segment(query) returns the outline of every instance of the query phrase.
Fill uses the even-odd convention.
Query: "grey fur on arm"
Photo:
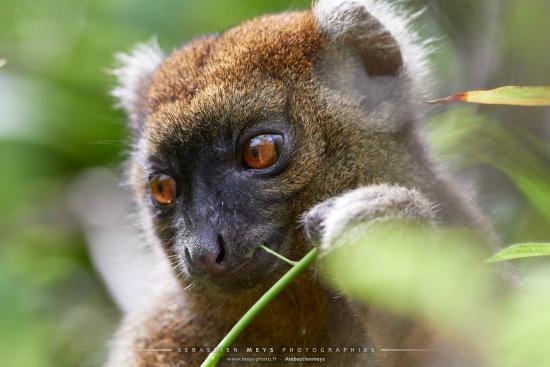
[[[393,220],[403,220],[429,224],[434,224],[436,220],[436,212],[433,204],[418,191],[395,185],[380,184],[367,186],[346,192],[339,196],[328,199],[315,206],[306,213],[303,219],[304,227],[307,237],[314,243],[319,245],[322,252],[326,252],[333,246],[339,235],[351,225],[358,224],[378,223]]]

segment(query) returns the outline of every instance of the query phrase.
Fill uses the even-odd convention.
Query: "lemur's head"
[[[309,11],[265,16],[245,22],[221,34],[199,38],[165,56],[155,43],[137,46],[131,53],[118,55],[120,66],[115,72],[120,83],[113,93],[128,115],[135,139],[130,169],[130,178],[147,219],[146,224],[165,250],[182,280],[202,279],[203,283],[228,289],[251,288],[286,265],[258,248],[261,243],[295,260],[303,255],[308,247],[299,223],[302,214],[315,203],[358,185],[377,181],[400,180],[413,165],[406,160],[402,143],[410,122],[416,119],[415,91],[422,53],[411,41],[407,23],[393,10],[373,0],[320,1]],[[397,168],[392,162],[403,160],[404,164]]]

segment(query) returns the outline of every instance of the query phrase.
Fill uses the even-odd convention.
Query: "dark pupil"
[[[274,144],[275,139],[273,136],[267,135],[262,135],[264,136],[259,136],[252,139],[250,143],[250,151],[251,155],[255,158],[259,158],[259,151],[258,147],[262,145],[262,143],[267,143]],[[277,148],[275,145],[275,152],[278,153]]]
[[[258,146],[260,142],[256,141],[253,141],[251,148],[251,155],[255,158],[257,158],[259,155],[257,147]]]

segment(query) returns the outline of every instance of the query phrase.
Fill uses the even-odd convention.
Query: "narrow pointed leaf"
[[[524,243],[511,246],[502,250],[492,257],[485,262],[492,263],[513,260],[522,258],[526,258],[544,256],[550,256],[550,243]]]
[[[431,104],[458,101],[471,103],[486,104],[529,106],[550,106],[550,86],[536,86],[530,87],[508,86],[490,90],[483,90],[464,92],[447,97],[427,102]]]

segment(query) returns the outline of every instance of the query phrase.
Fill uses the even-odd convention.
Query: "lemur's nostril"
[[[220,235],[217,236],[217,241],[219,248],[219,253],[215,261],[216,261],[217,264],[222,264],[224,260],[225,256],[225,243],[223,237]]]
[[[185,257],[188,262],[191,262],[191,255],[189,250],[186,246],[184,249],[184,251]]]
[[[193,269],[196,269],[212,275],[218,275],[227,270],[227,263],[225,260],[226,251],[225,247],[226,245],[222,236],[218,235],[215,239],[215,241],[210,240],[210,242],[203,243],[189,248],[185,248],[184,255],[186,259]]]

